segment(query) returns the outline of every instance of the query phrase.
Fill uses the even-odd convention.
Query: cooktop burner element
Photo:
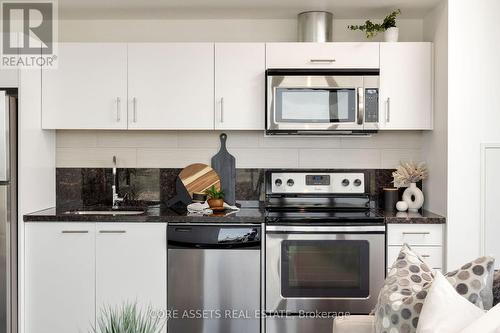
[[[370,199],[368,194],[368,175],[363,172],[306,171],[302,170],[282,171],[272,170],[266,172],[266,222],[271,223],[300,223],[308,225],[314,223],[353,224],[365,223],[369,224],[378,223],[383,224],[384,218],[370,209]]]

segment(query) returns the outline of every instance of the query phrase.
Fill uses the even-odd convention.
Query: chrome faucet
[[[117,170],[116,166],[117,164],[116,160],[116,156],[113,156],[113,167],[112,171],[113,175],[112,196],[112,209],[119,209],[118,202],[123,202],[125,198],[120,198],[116,190],[117,186]]]

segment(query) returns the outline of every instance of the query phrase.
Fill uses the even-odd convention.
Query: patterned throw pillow
[[[390,271],[379,296],[377,305],[374,311],[375,317],[375,333],[415,333],[418,324],[419,316],[429,289],[434,278],[434,274],[422,258],[407,245],[404,245]],[[494,259],[489,257],[483,257],[465,265],[459,270],[446,274],[447,279],[460,294],[479,307],[487,309],[491,307],[492,295],[492,276]]]
[[[494,276],[493,289],[493,298],[494,296],[493,306],[494,306],[500,303],[500,271],[497,271]]]

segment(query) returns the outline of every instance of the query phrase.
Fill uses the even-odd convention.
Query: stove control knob
[[[350,182],[348,179],[343,179],[341,183],[342,185],[342,186],[346,187],[349,186]]]
[[[353,186],[359,187],[362,183],[363,182],[359,179],[355,179],[353,183],[355,185]]]
[[[282,185],[282,180],[278,178],[278,179],[275,180],[275,184],[278,188],[279,187]]]
[[[292,186],[294,185],[294,180],[292,179],[288,179],[287,184],[287,185],[291,187]]]

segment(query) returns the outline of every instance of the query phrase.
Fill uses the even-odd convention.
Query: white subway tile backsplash
[[[422,146],[422,132],[416,131],[409,131],[405,132],[401,131],[389,131],[385,132],[380,132],[367,137],[341,137],[341,148],[375,148],[379,149],[388,148],[401,148],[420,149]]]
[[[117,166],[120,168],[129,168],[136,167],[137,163],[136,149],[124,148],[56,148],[56,167],[97,167],[108,168],[113,166],[113,156],[117,156]]]
[[[299,165],[298,149],[239,149],[230,152],[235,156],[237,168],[297,168]]]
[[[380,150],[376,149],[300,149],[299,154],[299,167],[304,168],[379,168],[381,164],[381,157]]]
[[[209,131],[211,132],[203,131],[178,131],[178,146],[181,148],[220,148],[220,139],[219,137],[221,133],[225,133],[228,135],[227,144],[228,149],[231,148],[237,148],[258,147],[259,137],[263,133],[256,131]]]
[[[411,161],[420,162],[422,159],[422,151],[419,149],[382,149],[382,159],[381,168],[395,168],[399,165],[400,161]]]
[[[212,156],[217,152],[217,149],[210,148],[204,149],[193,149],[189,148],[177,149],[142,148],[137,150],[137,168],[181,168],[194,163],[204,163],[210,165]]]
[[[290,136],[286,137],[276,136],[264,136],[262,131],[260,137],[259,135],[260,146],[266,148],[340,148],[341,144],[341,139],[337,137],[304,137]]]
[[[85,131],[75,130],[77,131],[69,130],[58,130],[56,133],[56,147],[64,148],[65,147],[69,148],[90,147],[97,147],[97,131]]]
[[[160,148],[171,147],[178,147],[178,136],[176,131],[97,131],[97,147],[117,147],[136,148],[143,147],[147,148],[156,147]]]
[[[393,168],[402,160],[411,160],[420,161],[422,156],[422,132],[382,132],[369,137],[265,137],[262,131],[225,131],[228,135],[228,149],[236,158],[236,167],[242,168]],[[222,131],[129,131],[57,131],[57,167],[112,167],[112,155],[118,155],[119,167],[181,168],[192,163],[210,163],[211,158],[219,149],[219,136]]]

